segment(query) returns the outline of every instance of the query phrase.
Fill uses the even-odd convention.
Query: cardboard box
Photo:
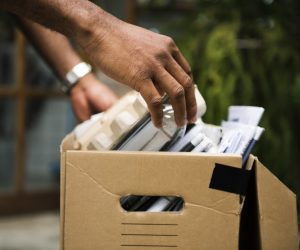
[[[260,163],[255,157],[251,156],[248,162],[247,170],[241,169],[241,158],[236,155],[214,155],[206,154],[150,152],[90,151],[78,151],[72,150],[72,135],[69,135],[62,144],[61,159],[61,249],[102,249],[106,250],[123,249],[182,249],[186,250],[209,249],[240,249],[287,250],[298,249],[298,237],[296,199],[295,195]],[[120,197],[130,194],[141,195],[155,195],[162,196],[173,195],[182,197],[185,203],[182,212],[165,212],[153,213],[124,211],[120,205]]]

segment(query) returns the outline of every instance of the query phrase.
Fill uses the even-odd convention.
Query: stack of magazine
[[[201,120],[206,110],[206,105],[204,100],[196,86],[195,89],[195,95],[197,103],[197,119],[196,123],[181,127],[177,127],[174,120],[174,113],[171,105],[165,100],[163,108],[163,124],[162,128],[156,128],[152,122],[146,104],[138,92],[132,91],[121,98],[118,103],[105,112],[94,115],[87,121],[77,126],[74,130],[75,139],[74,148],[78,150],[112,150],[135,151],[156,151],[179,152],[207,153],[220,154],[228,153],[241,155],[243,167],[245,168],[247,160],[255,144],[260,138],[265,129],[258,126],[264,112],[264,108],[249,106],[229,106],[227,121],[222,121],[220,126],[206,124]],[[180,211],[184,204],[181,198],[173,196],[172,197],[144,196],[129,195],[121,198],[122,207],[127,211],[145,211],[150,212],[173,211]]]

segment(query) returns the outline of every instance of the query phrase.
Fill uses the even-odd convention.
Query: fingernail
[[[189,121],[189,123],[195,123],[197,120],[197,116],[196,115],[192,117]]]

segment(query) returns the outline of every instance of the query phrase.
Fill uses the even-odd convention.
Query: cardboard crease
[[[231,212],[227,212],[223,211],[223,212],[212,208],[207,206],[205,206],[198,204],[193,203],[185,202],[186,206],[191,206],[203,209],[203,208],[206,209],[216,212],[222,215],[239,215],[240,213]]]
[[[108,194],[115,197],[120,197],[120,195],[116,194],[114,194],[114,193],[110,191],[101,184],[99,183],[92,177],[82,169],[80,167],[74,166],[76,165],[69,163],[71,162],[67,162],[66,165],[67,165],[78,170],[79,171],[94,183],[96,184],[98,188],[99,188],[107,194]]]

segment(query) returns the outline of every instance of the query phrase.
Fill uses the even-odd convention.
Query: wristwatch
[[[91,65],[85,62],[81,62],[76,65],[66,74],[65,78],[62,82],[62,89],[65,93],[69,94],[71,89],[75,86],[80,79],[86,75],[91,72],[92,68]]]

